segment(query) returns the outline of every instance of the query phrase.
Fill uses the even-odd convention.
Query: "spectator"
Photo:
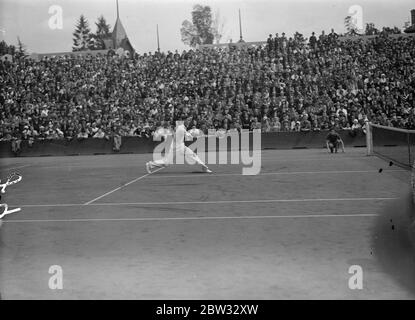
[[[301,122],[300,129],[301,131],[305,132],[309,132],[311,129],[311,123],[307,118],[306,116],[303,116],[303,118]]]
[[[271,129],[271,132],[277,132],[281,131],[281,124],[278,117],[276,115],[271,121],[270,125]]]
[[[271,130],[271,128],[269,120],[267,116],[264,116],[262,120],[261,126],[262,132],[270,132]]]
[[[354,137],[355,136],[360,132],[362,131],[362,126],[360,125],[358,120],[356,119],[354,119],[353,122],[353,124],[350,129],[351,131],[350,130],[350,135]]]
[[[13,132],[13,134],[11,138],[11,144],[12,152],[15,154],[13,155],[18,155],[21,151],[22,134],[21,133],[19,129],[19,128],[16,127]]]
[[[93,138],[96,138],[101,139],[105,138],[105,134],[103,130],[100,128],[98,128],[98,129],[94,135],[93,134]]]
[[[309,43],[310,47],[312,50],[316,50],[317,44],[317,39],[315,35],[315,32],[312,32],[312,34],[309,39]]]
[[[118,126],[114,129],[113,138],[113,151],[119,152],[122,144],[122,137],[120,132],[120,128]]]
[[[82,128],[80,132],[77,134],[77,138],[79,142],[80,141],[84,140],[88,138],[88,134],[85,128]],[[48,136],[49,138],[49,135]]]

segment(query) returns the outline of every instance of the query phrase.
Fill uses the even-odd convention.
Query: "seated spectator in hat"
[[[64,135],[67,140],[70,141],[74,138],[75,134],[74,133],[74,129],[73,127],[69,127],[66,131]]]
[[[222,126],[222,130],[225,132],[226,132],[230,129],[229,125],[229,121],[228,123],[227,119],[224,119]]]
[[[251,128],[250,129],[251,131],[256,130],[261,130],[261,122],[259,122],[257,117],[253,117],[251,124]]]
[[[30,136],[31,136],[29,126],[27,125],[25,125],[22,132],[22,139],[28,141],[29,146],[31,146],[29,142]]]
[[[149,138],[151,137],[151,133],[152,131],[149,123],[147,123],[149,122],[145,123],[141,130],[141,132],[140,136],[142,137]]]
[[[339,107],[336,111],[336,116],[338,117],[343,116],[347,118],[348,113],[347,112],[346,108],[342,107]]]
[[[251,119],[250,121],[248,113],[245,112],[243,116],[241,121],[241,125],[243,130],[250,130],[251,126]]]
[[[300,127],[300,130],[304,132],[309,132],[311,129],[311,123],[307,118],[305,115],[302,119]]]
[[[4,126],[6,127],[2,127],[0,133],[0,141],[11,141],[12,137],[11,132],[8,127]]]
[[[297,123],[297,117],[292,117],[290,123],[290,131],[295,131],[296,121]]]
[[[350,125],[346,118],[342,115],[338,118],[338,123],[340,128],[343,129],[350,129]]]
[[[39,134],[38,139],[40,140],[42,140],[46,139],[47,133],[46,134],[46,129],[45,127],[41,125],[39,128]]]
[[[362,132],[362,127],[359,122],[358,119],[354,119],[353,122],[352,126],[351,126],[349,134],[353,137],[355,137],[360,132]]]
[[[281,132],[282,131],[287,132],[291,131],[291,127],[290,122],[288,119],[284,119],[282,122]]]
[[[297,120],[298,121],[293,120],[295,121],[292,121],[291,126],[291,131],[297,132],[301,131],[301,122]]]
[[[88,138],[88,133],[86,129],[84,128],[82,128],[77,135],[78,142],[79,141],[80,141],[84,140]]]
[[[213,128],[217,131],[222,128],[222,125],[220,120],[215,118],[213,121]]]
[[[96,128],[98,129],[92,137],[94,138],[101,139],[105,138],[105,133],[102,128]]]
[[[261,128],[262,132],[270,132],[271,130],[271,128],[269,120],[267,116],[264,116],[261,123]]]
[[[279,120],[278,116],[274,116],[271,120],[270,125],[271,132],[277,132],[281,131],[281,124]]]
[[[97,128],[97,123],[95,122],[93,122],[90,128],[90,133],[93,138],[94,136],[99,130],[98,126]]]
[[[45,132],[46,134],[46,140],[54,140],[58,139],[58,135],[56,131],[53,127],[51,127]]]
[[[410,130],[414,130],[415,128],[415,120],[413,116],[410,116],[407,120],[406,124],[405,125],[405,129]]]

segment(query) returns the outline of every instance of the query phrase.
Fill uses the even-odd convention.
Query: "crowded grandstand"
[[[415,37],[407,35],[390,35],[383,33],[373,37],[340,37],[333,31],[316,37],[314,31],[308,40],[298,33],[291,37],[270,35],[265,45],[200,48],[181,52],[161,52],[136,54],[130,59],[113,53],[81,56],[50,56],[35,60],[19,55],[15,47],[1,43],[1,55],[9,54],[12,59],[3,59],[0,64],[0,80],[2,84],[0,91],[1,117],[0,140],[13,142],[13,151],[18,152],[21,140],[27,140],[30,147],[38,139],[83,139],[87,138],[108,139],[126,136],[149,137],[160,126],[169,128],[177,118],[187,117],[191,128],[196,128],[206,133],[208,129],[224,130],[259,129],[263,132],[290,131],[315,131],[333,129],[347,129],[353,135],[364,128],[365,122],[415,130],[414,106],[415,84]]]

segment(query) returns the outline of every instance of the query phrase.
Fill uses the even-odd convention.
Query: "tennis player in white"
[[[161,159],[150,161],[146,163],[146,169],[148,173],[152,173],[154,168],[160,168],[168,166],[172,163],[174,154],[178,156],[182,156],[192,160],[198,164],[202,166],[203,172],[210,173],[212,172],[194,152],[184,144],[184,140],[186,136],[192,136],[187,131],[183,121],[176,121],[176,129],[171,143],[168,150],[166,150],[165,157]]]

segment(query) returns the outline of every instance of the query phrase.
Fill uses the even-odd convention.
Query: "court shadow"
[[[413,201],[411,189],[402,198],[390,202],[376,219],[375,230],[373,236],[373,245],[375,257],[379,260],[384,271],[389,274],[404,287],[415,293],[415,211],[415,207]]]

